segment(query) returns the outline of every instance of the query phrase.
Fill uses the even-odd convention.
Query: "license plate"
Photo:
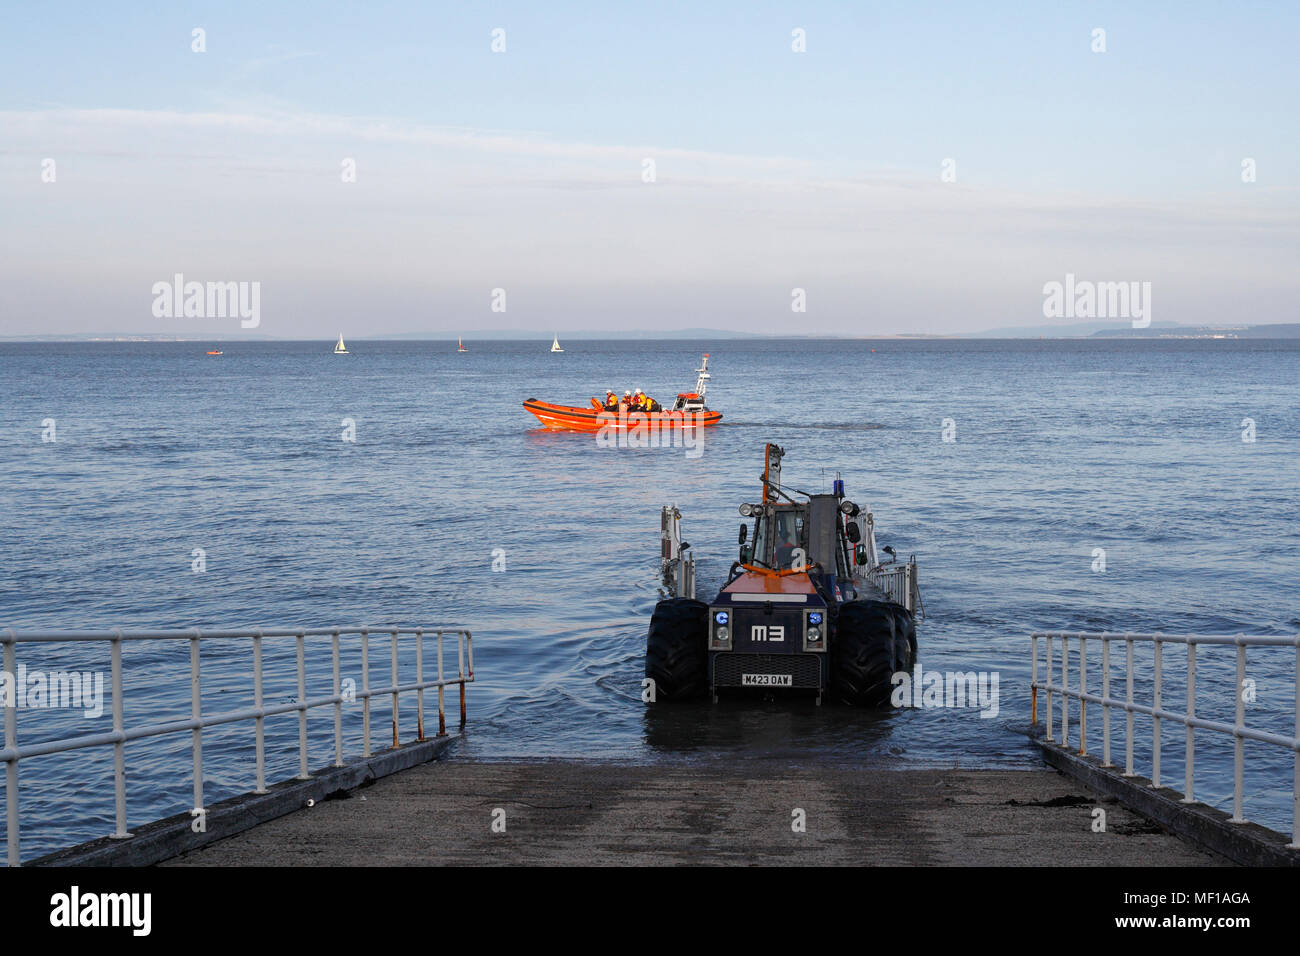
[[[765,686],[792,687],[792,675],[772,674],[742,674],[742,686]]]

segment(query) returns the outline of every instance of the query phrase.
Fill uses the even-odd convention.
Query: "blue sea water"
[[[460,759],[561,756],[633,761],[770,758],[870,766],[1037,766],[1027,739],[1030,630],[1043,628],[1292,634],[1299,630],[1300,343],[1256,341],[566,341],[564,354],[548,354],[548,342],[478,342],[462,355],[448,342],[351,341],[352,355],[333,357],[330,342],[225,343],[220,358],[188,343],[0,344],[0,626],[26,629],[465,624],[474,629],[476,674]],[[871,713],[799,702],[733,702],[667,711],[640,703],[645,628],[659,593],[659,507],[675,502],[697,553],[701,595],[714,593],[734,558],[739,503],[757,497],[763,442],[785,446],[787,483],[817,492],[841,471],[851,497],[874,510],[881,543],[917,556],[927,617],[918,633],[923,668],[998,673],[998,716],[960,708]],[[709,404],[726,415],[695,457],[681,448],[600,448],[592,435],[541,432],[519,403],[528,396],[581,405],[605,390],[642,387],[660,399],[690,386],[703,350],[712,353]],[[111,831],[111,759],[103,748],[22,761],[23,858]],[[129,805],[132,826],[190,808],[189,735],[182,734],[128,745]],[[150,642],[127,647],[127,724],[189,715],[188,646]],[[1290,755],[1279,748],[1247,744],[1247,815],[1289,832]],[[1294,651],[1251,651],[1257,698],[1247,709],[1247,724],[1293,733]],[[250,725],[238,724],[204,734],[207,801],[252,789]],[[204,649],[204,710],[210,713],[251,702],[250,647],[233,642]],[[1197,663],[1199,714],[1232,718],[1232,650],[1203,649]],[[1231,795],[1232,742],[1197,735],[1196,795],[1225,807]],[[62,711],[19,710],[20,742],[109,729],[111,724]],[[18,647],[28,669],[108,669],[104,646]],[[268,719],[269,779],[296,774],[296,717]],[[267,645],[268,701],[296,696],[293,642]],[[332,719],[326,711],[310,718],[313,768],[331,761]],[[1181,787],[1182,728],[1164,727],[1164,779]],[[1182,652],[1166,652],[1165,706],[1183,702]],[[328,692],[328,649],[312,647],[309,694]],[[1149,773],[1150,721],[1138,718],[1138,772]],[[371,666],[387,678],[387,641],[374,640]],[[359,750],[359,708],[346,717],[349,751]],[[359,651],[348,645],[344,673],[358,676]],[[56,419],[57,442],[41,441],[46,418]],[[206,572],[190,569],[195,548],[206,552]],[[345,418],[355,422],[355,443],[341,440]],[[1255,421],[1256,441],[1242,441],[1245,418]],[[1094,571],[1095,548],[1105,549],[1106,571]],[[375,727],[388,726],[382,702],[375,702]]]

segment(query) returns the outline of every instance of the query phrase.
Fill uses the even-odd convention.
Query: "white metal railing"
[[[249,720],[255,721],[256,749],[256,793],[266,793],[264,719],[269,716],[298,712],[299,779],[310,779],[307,743],[307,710],[332,705],[334,710],[334,766],[343,766],[342,708],[345,701],[361,700],[363,756],[371,756],[370,698],[383,695],[392,695],[392,746],[400,746],[399,694],[416,691],[417,740],[424,740],[424,690],[437,687],[439,736],[445,735],[444,687],[455,684],[460,686],[460,720],[463,727],[466,717],[465,684],[474,680],[471,631],[461,627],[435,625],[421,628],[363,627],[187,631],[0,631],[4,673],[16,675],[16,645],[107,642],[110,646],[112,731],[68,737],[19,747],[17,736],[17,699],[4,700],[4,741],[0,761],[4,762],[8,866],[19,866],[19,763],[26,758],[93,747],[113,747],[115,808],[115,838],[128,839],[126,804],[126,742],[174,733],[191,732],[195,814],[204,809],[202,747],[203,728]],[[128,728],[124,721],[122,644],[134,641],[189,641],[191,718]],[[200,650],[203,641],[252,640],[254,706],[205,716],[201,707]],[[262,640],[296,638],[297,701],[267,706],[263,699]],[[308,638],[331,638],[333,694],[309,699],[306,695],[305,645]],[[359,634],[361,647],[361,690],[344,697],[340,672],[340,637]],[[389,636],[391,643],[391,686],[370,688],[369,641],[371,635]],[[399,684],[399,640],[403,636],[415,637],[415,680]],[[424,679],[424,635],[437,635],[437,679]],[[455,678],[444,677],[444,634],[457,636],[457,670]]]
[[[682,541],[680,525],[681,513],[674,504],[661,509],[661,569],[664,586],[671,597],[695,598],[695,561],[689,545]]]
[[[884,593],[889,600],[904,607],[915,616],[921,616],[921,606],[917,576],[917,567],[914,556],[906,563],[889,564],[875,567],[866,572],[867,579]]]
[[[1246,822],[1242,812],[1245,739],[1276,745],[1293,752],[1292,836],[1289,848],[1300,849],[1300,636],[1204,635],[1170,635],[1153,633],[1063,632],[1032,633],[1032,723],[1038,723],[1038,689],[1046,691],[1045,739],[1069,747],[1069,700],[1079,701],[1079,754],[1087,754],[1087,712],[1089,703],[1102,706],[1103,767],[1111,767],[1111,707],[1118,707],[1125,712],[1125,777],[1134,777],[1134,714],[1146,715],[1153,720],[1151,787],[1161,789],[1161,721],[1171,720],[1183,725],[1185,732],[1184,803],[1194,803],[1195,730],[1202,729],[1234,737],[1234,782],[1232,823]],[[1245,727],[1246,648],[1251,647],[1293,647],[1296,652],[1295,732],[1293,737]],[[1196,648],[1200,645],[1224,645],[1236,647],[1235,719],[1233,724],[1196,717]],[[1165,644],[1186,645],[1186,675],[1185,704],[1182,712],[1165,709],[1163,702],[1163,648]],[[1134,643],[1153,644],[1151,705],[1134,701]],[[1125,698],[1111,698],[1110,649],[1114,642],[1124,642]],[[1088,692],[1087,650],[1089,641],[1101,644],[1101,695]],[[1077,642],[1079,689],[1069,687],[1070,641]],[[1061,699],[1060,741],[1054,739],[1054,694]],[[1058,641],[1060,653],[1060,683],[1054,683],[1053,646]],[[1044,680],[1040,681],[1038,642],[1042,638],[1046,643]]]

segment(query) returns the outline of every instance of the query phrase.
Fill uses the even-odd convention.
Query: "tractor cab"
[[[781,505],[749,509],[754,518],[753,546],[746,544],[749,526],[743,522],[740,529],[742,542],[740,560],[741,564],[752,564],[761,568],[777,570],[790,570],[807,552],[807,508],[796,505]]]
[[[846,519],[857,515],[857,506],[838,495],[810,495],[807,501],[795,503],[766,503],[741,505],[740,511],[743,517],[752,518],[752,535],[749,522],[741,524],[739,566],[759,571],[815,573],[843,586],[851,586],[858,556],[865,558],[865,552],[856,555],[853,547],[861,537],[857,524]]]

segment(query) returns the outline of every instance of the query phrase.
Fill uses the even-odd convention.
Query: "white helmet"
[[[628,390],[624,390],[626,391],[623,393],[625,397],[630,396],[633,394]]]
[[[637,388],[635,391],[635,394],[644,394],[641,388]]]

